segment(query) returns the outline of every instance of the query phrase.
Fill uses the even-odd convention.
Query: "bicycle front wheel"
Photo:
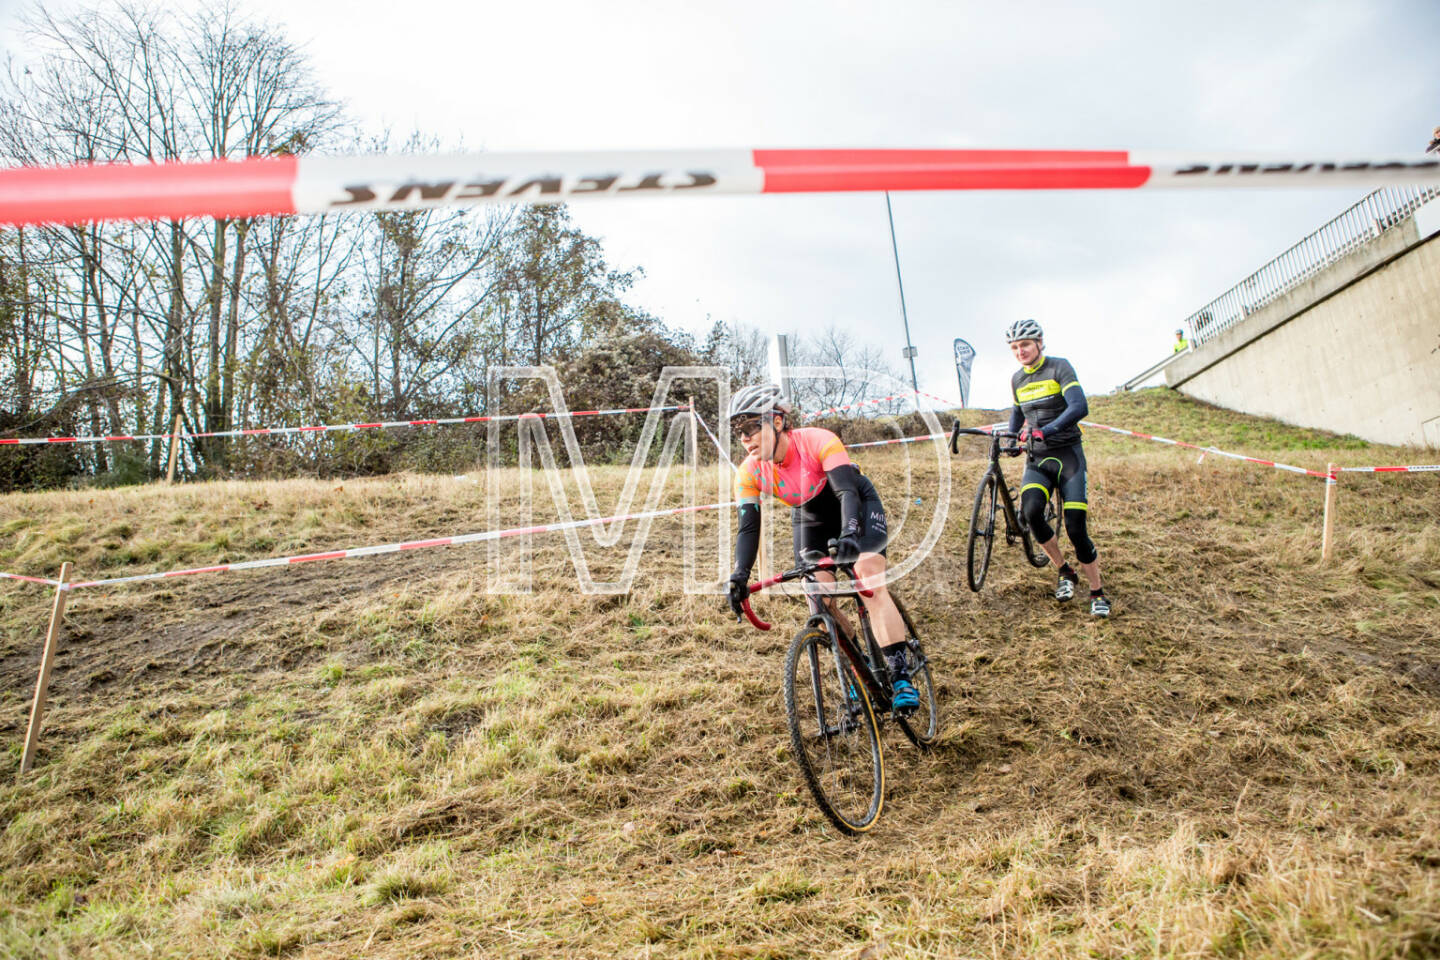
[[[971,517],[967,548],[967,576],[970,589],[977,592],[981,589],[987,573],[994,539],[996,512],[997,480],[988,470],[981,480],[977,490]]]
[[[864,685],[854,678],[851,667],[825,630],[811,626],[800,632],[791,644],[785,663],[785,701],[793,750],[807,786],[823,813],[842,832],[852,835],[866,832],[876,822],[884,803],[884,761],[878,725]]]

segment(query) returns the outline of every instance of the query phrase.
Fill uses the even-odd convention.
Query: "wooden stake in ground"
[[[176,468],[181,418],[177,413],[173,420],[166,484],[173,484]]]
[[[30,770],[38,743],[40,730],[47,698],[49,678],[59,640],[59,630],[65,607],[68,593],[64,586],[68,581],[72,564],[66,561],[62,566],[51,618],[48,630],[20,767],[20,777],[24,776]]]
[[[699,472],[698,451],[698,436],[700,428],[696,416],[693,396],[687,396],[688,427],[685,439],[685,451],[686,465],[683,504],[692,507],[698,505],[697,493]],[[683,528],[683,546],[686,574],[686,591],[691,590],[693,574],[700,568],[690,561],[696,557],[699,521],[696,513],[684,515]]]
[[[1334,462],[1327,464],[1327,475],[1324,504],[1321,559],[1322,563],[1328,559],[1332,537],[1335,503],[1338,481]]]

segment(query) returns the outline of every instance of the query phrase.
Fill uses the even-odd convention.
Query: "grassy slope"
[[[714,598],[680,595],[678,522],[657,521],[636,588],[629,596],[577,596],[560,537],[535,539],[536,592],[528,596],[487,595],[483,545],[75,593],[38,772],[12,787],[48,598],[35,587],[0,586],[0,724],[8,747],[0,772],[0,955],[583,956],[1008,955],[1428,956],[1440,949],[1440,710],[1440,530],[1433,517],[1436,475],[1346,478],[1341,493],[1336,561],[1316,567],[1322,482],[1115,437],[1091,434],[1092,518],[1117,606],[1108,624],[1049,601],[1050,577],[999,551],[983,594],[958,589],[968,502],[981,461],[955,460],[955,508],[938,549],[900,589],[919,618],[938,668],[945,723],[938,749],[922,757],[889,731],[890,799],[877,833],[858,841],[836,837],[806,797],[789,756],[778,687],[780,658],[801,608],[779,598],[762,602],[778,629],[766,635],[730,624]],[[15,496],[0,500],[0,569],[47,575],[68,558],[86,578],[486,528],[484,487],[444,478],[406,477],[335,485],[306,482]],[[1408,462],[1412,454],[1253,420],[1152,392],[1095,401],[1094,420],[1304,464]],[[936,462],[900,447],[861,452],[883,491],[898,491],[909,451],[922,513],[935,500]],[[588,548],[599,576],[618,572],[621,551]],[[507,542],[499,568],[513,574],[523,549]],[[900,537],[913,545],[925,520],[917,512]],[[601,471],[596,485],[617,485],[623,473]]]

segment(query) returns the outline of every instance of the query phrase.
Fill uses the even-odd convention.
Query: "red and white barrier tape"
[[[845,444],[846,450],[883,445],[900,444],[919,442],[927,440],[948,439],[949,433],[938,433],[936,434],[925,435],[851,444]]]
[[[0,578],[8,579],[54,586],[60,586],[60,582],[52,579],[34,577],[0,572]]]
[[[885,397],[861,401],[855,403],[833,407],[822,410],[804,414],[801,420],[808,420],[835,413],[863,406],[873,405],[896,400],[907,399],[915,395],[915,391],[907,391],[902,393]]]
[[[918,391],[919,395],[941,403],[945,409],[964,409],[964,405],[954,401],[922,390]]]
[[[876,404],[919,396],[941,403],[945,409],[960,409],[961,405],[945,398],[922,390],[912,390],[889,396],[831,408],[806,414],[801,418],[806,420],[862,406]]]
[[[1206,447],[1144,433],[1100,424],[1090,421],[1081,421],[1082,425],[1164,444],[1198,450],[1204,453],[1256,463],[1296,473],[1325,478],[1331,476],[1323,471],[1317,471],[1221,450],[1214,447]],[[949,434],[932,434],[919,436],[846,445],[847,449],[893,444],[909,443],[946,438]],[[1440,466],[1415,468],[1341,468],[1373,471],[1417,469],[1440,470]],[[1006,425],[1002,423],[981,426],[974,429],[986,430]]]
[[[736,466],[716,434],[710,429],[708,425],[698,414],[692,411],[695,419],[701,426],[712,441],[722,459],[730,466],[732,470],[737,470]]]
[[[945,440],[949,438],[949,433],[938,433],[928,435],[867,442],[856,444],[846,444],[847,449],[892,444],[909,443],[940,439]],[[986,431],[1007,426],[1007,422],[1000,422],[990,424],[980,425],[971,429]]]
[[[1376,186],[1440,182],[1440,160],[1376,158],[1345,159],[1329,156],[1182,155],[1116,150],[802,149],[538,152],[444,155],[263,157],[246,160],[17,168],[0,171],[0,224],[69,223],[94,220],[229,217],[382,209],[397,210],[512,202],[560,202],[590,197],[916,190],[990,190]]]
[[[1440,464],[1430,465],[1386,466],[1360,467],[1338,467],[1336,472],[1359,472],[1376,473],[1399,472],[1433,472],[1440,471]]]
[[[235,430],[188,433],[30,438],[0,438],[0,445],[51,444],[148,440],[295,434],[460,424],[465,424],[526,419],[553,419],[656,411],[665,412],[686,409],[679,406],[573,411],[548,413],[542,412],[501,415],[380,422],[321,425],[296,427],[266,427]]]
[[[1138,432],[1082,420],[1081,425],[1169,445],[1202,451],[1202,453],[1215,455],[1259,464],[1290,472],[1324,478],[1331,478],[1328,473],[1235,453],[1224,451],[1214,447],[1203,447],[1198,445]]]
[[[600,518],[581,520],[415,541],[370,546],[294,556],[273,558],[91,581],[80,581],[64,584],[61,589],[69,590],[157,580],[207,573],[217,573],[402,552],[419,549],[482,542],[527,534],[575,529],[623,520],[635,520],[712,510],[733,505],[730,501],[708,505],[660,510]]]

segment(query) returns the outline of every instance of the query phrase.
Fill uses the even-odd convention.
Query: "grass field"
[[[733,624],[718,596],[683,595],[681,520],[656,520],[632,592],[580,595],[562,536],[453,548],[73,592],[37,769],[17,784],[21,744],[52,592],[0,582],[0,955],[19,957],[975,957],[1430,957],[1440,946],[1440,475],[1348,476],[1341,483],[1335,557],[1318,565],[1323,481],[1095,432],[1087,437],[1094,533],[1116,611],[1107,623],[1049,599],[1054,579],[999,543],[984,592],[960,587],[969,502],[983,464],[979,440],[952,462],[952,509],[939,545],[897,589],[916,616],[934,661],[944,724],[935,750],[922,755],[887,725],[888,803],[876,831],[859,840],[838,836],[811,802],[790,756],[780,692],[781,658],[804,608],[781,596],[756,601],[771,634]],[[87,579],[487,529],[485,477],[403,476],[331,484],[305,480],[16,495],[0,498],[0,570],[51,577],[66,559]],[[1092,401],[1092,420],[1307,466],[1416,462],[1421,455],[1222,412],[1156,390]],[[916,445],[856,451],[903,527],[892,558],[914,549],[940,496],[940,462]],[[580,534],[596,578],[618,576],[630,538],[602,549]],[[531,594],[487,594],[491,573],[513,576],[528,556],[535,571]],[[518,471],[506,471],[502,523],[519,522]],[[607,511],[625,472],[606,467],[592,473]],[[714,553],[719,517],[699,515],[700,551]],[[535,489],[535,523],[556,515],[542,481]]]

